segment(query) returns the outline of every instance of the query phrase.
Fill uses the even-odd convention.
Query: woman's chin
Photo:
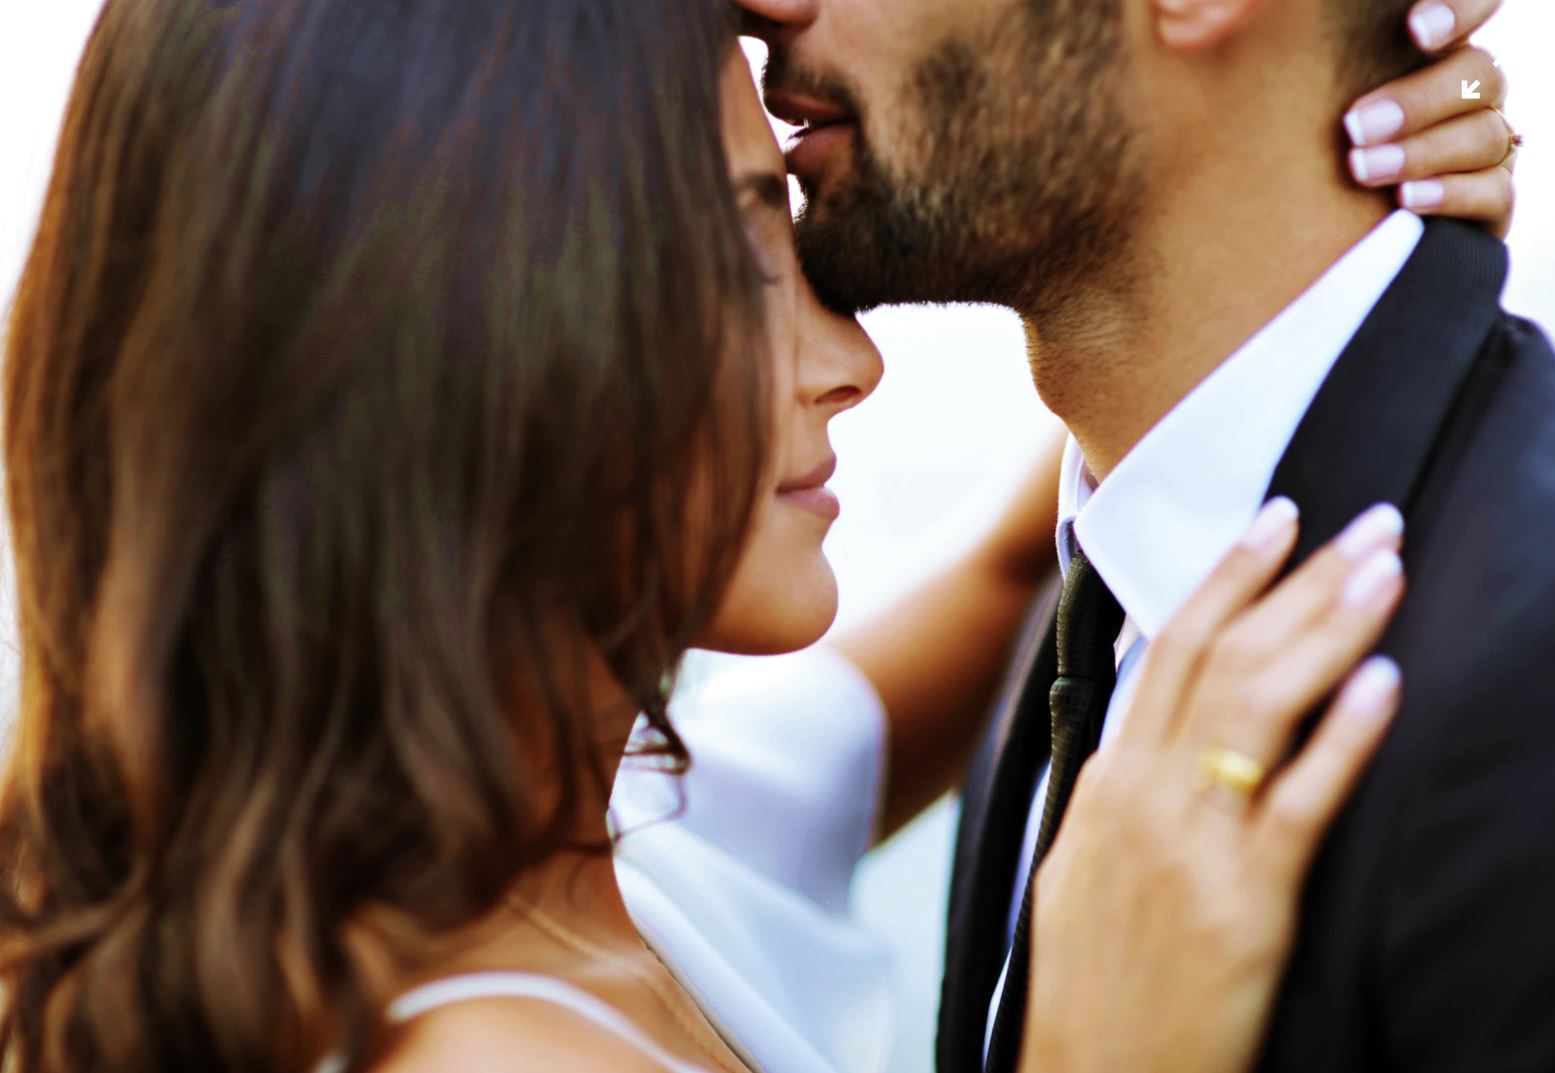
[[[820,640],[834,622],[838,607],[837,581],[825,559],[818,556],[818,565],[796,572],[804,577],[772,577],[763,584],[742,585],[737,577],[711,628],[696,647],[738,655],[776,655],[803,649]]]

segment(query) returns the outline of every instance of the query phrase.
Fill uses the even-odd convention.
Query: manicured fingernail
[[[1340,538],[1339,549],[1348,558],[1358,561],[1364,560],[1376,549],[1396,543],[1404,532],[1405,522],[1403,516],[1395,506],[1386,503],[1376,505],[1363,513],[1350,524]]]
[[[1246,546],[1255,550],[1266,549],[1289,534],[1290,529],[1297,521],[1299,514],[1296,504],[1287,497],[1277,497],[1264,505],[1250,527],[1244,539]]]
[[[1437,2],[1425,5],[1417,9],[1409,18],[1409,25],[1416,40],[1422,49],[1435,50],[1451,42],[1456,35],[1457,21],[1454,11],[1446,4]]]
[[[1390,550],[1382,550],[1376,552],[1354,571],[1345,585],[1341,598],[1346,605],[1353,607],[1367,607],[1393,592],[1403,573],[1402,561],[1396,553]]]
[[[1404,183],[1400,188],[1400,195],[1403,206],[1408,209],[1431,209],[1439,207],[1445,201],[1446,193],[1444,185],[1438,180],[1423,180]]]
[[[1359,148],[1351,151],[1350,158],[1352,170],[1357,180],[1361,182],[1382,181],[1394,178],[1403,172],[1406,161],[1405,149],[1396,145],[1385,145],[1373,148]]]
[[[1402,684],[1402,671],[1391,658],[1376,656],[1368,660],[1354,674],[1345,688],[1341,702],[1345,709],[1360,717],[1380,718],[1390,713],[1398,691]]]
[[[1354,146],[1374,145],[1389,140],[1403,129],[1406,119],[1403,108],[1396,102],[1390,99],[1380,99],[1368,103],[1351,110],[1345,117],[1345,125]]]

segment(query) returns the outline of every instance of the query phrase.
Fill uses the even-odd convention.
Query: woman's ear
[[[1272,0],[1149,0],[1160,41],[1168,48],[1179,51],[1192,52],[1216,47],[1234,35]]]

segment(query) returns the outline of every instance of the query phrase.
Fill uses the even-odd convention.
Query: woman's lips
[[[834,520],[840,515],[840,504],[836,496],[825,485],[835,472],[836,460],[834,456],[826,459],[807,473],[783,482],[775,492],[780,501],[818,515],[828,520]]]
[[[834,493],[824,486],[778,493],[780,501],[818,515],[829,521],[835,520],[840,514],[840,503]]]

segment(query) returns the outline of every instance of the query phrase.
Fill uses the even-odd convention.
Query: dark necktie
[[[1057,677],[1048,696],[1052,720],[1052,745],[1048,788],[1031,870],[1017,921],[1001,1001],[995,1016],[986,1065],[987,1073],[1013,1073],[1018,1061],[1025,1016],[1030,959],[1032,898],[1037,868],[1052,845],[1081,767],[1099,745],[1102,726],[1116,680],[1114,645],[1123,624],[1123,610],[1081,550],[1077,547],[1067,574],[1057,614]]]

